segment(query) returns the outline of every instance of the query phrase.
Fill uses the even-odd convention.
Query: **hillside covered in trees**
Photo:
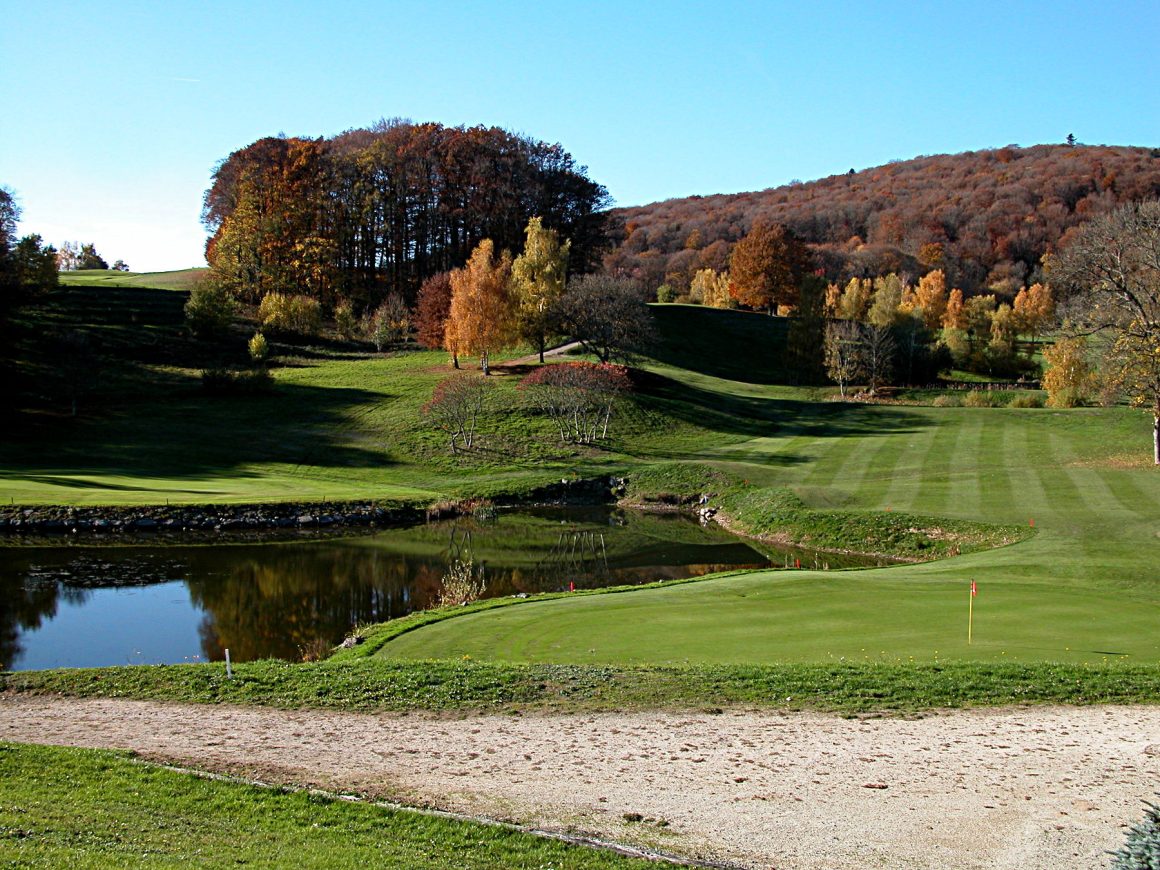
[[[988,288],[1005,297],[1040,279],[1041,257],[1057,248],[1086,220],[1109,212],[1121,203],[1160,196],[1160,149],[1105,146],[1041,145],[1027,148],[1009,147],[951,155],[926,156],[865,170],[758,192],[674,199],[639,207],[616,209],[611,214],[616,246],[604,257],[605,270],[651,289],[667,284],[676,296],[685,293],[699,269],[726,270],[732,248],[759,220],[784,225],[812,248],[813,260],[831,282],[897,273],[917,277],[933,269],[943,269],[948,284],[972,293]]]

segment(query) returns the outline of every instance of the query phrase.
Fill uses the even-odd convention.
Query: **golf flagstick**
[[[972,580],[970,585],[969,604],[968,635],[968,645],[972,644],[973,624],[973,600],[977,593],[976,581]]]

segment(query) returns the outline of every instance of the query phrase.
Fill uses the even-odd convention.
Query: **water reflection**
[[[591,508],[504,513],[492,520],[458,519],[359,537],[295,543],[194,546],[74,546],[0,549],[0,667],[97,666],[131,661],[170,662],[223,658],[226,647],[235,661],[272,657],[296,660],[316,655],[340,641],[355,625],[394,618],[435,603],[446,568],[456,558],[483,567],[488,597],[696,576],[733,567],[757,567],[771,564],[770,556],[715,526],[704,527],[688,517],[647,515]],[[771,560],[777,566],[798,557],[778,552]]]

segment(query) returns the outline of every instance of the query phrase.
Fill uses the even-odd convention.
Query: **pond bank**
[[[260,531],[292,532],[324,529],[389,527],[468,514],[484,503],[477,499],[448,500],[434,505],[368,499],[355,501],[302,501],[253,504],[120,506],[14,505],[0,507],[0,536],[115,535],[125,533],[162,533],[213,536]],[[610,501],[620,479],[603,477],[592,479],[562,480],[520,493],[502,494],[485,502],[499,507],[565,504],[602,504]]]

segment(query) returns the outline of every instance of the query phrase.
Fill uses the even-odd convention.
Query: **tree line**
[[[266,137],[229,155],[216,169],[204,199],[203,220],[211,235],[205,252],[214,278],[236,297],[254,303],[270,292],[298,294],[318,300],[328,311],[345,299],[361,312],[376,307],[392,292],[412,304],[424,279],[461,266],[480,242],[490,238],[498,249],[517,249],[528,221],[534,215],[569,239],[568,269],[577,274],[596,268],[606,243],[607,192],[559,144],[549,144],[493,127],[448,127],[438,124],[391,120],[329,138]]]
[[[46,245],[39,234],[29,234],[17,239],[16,230],[21,212],[13,193],[7,188],[0,186],[0,321],[13,308],[27,301],[37,294],[58,286],[56,250],[52,245]]]

